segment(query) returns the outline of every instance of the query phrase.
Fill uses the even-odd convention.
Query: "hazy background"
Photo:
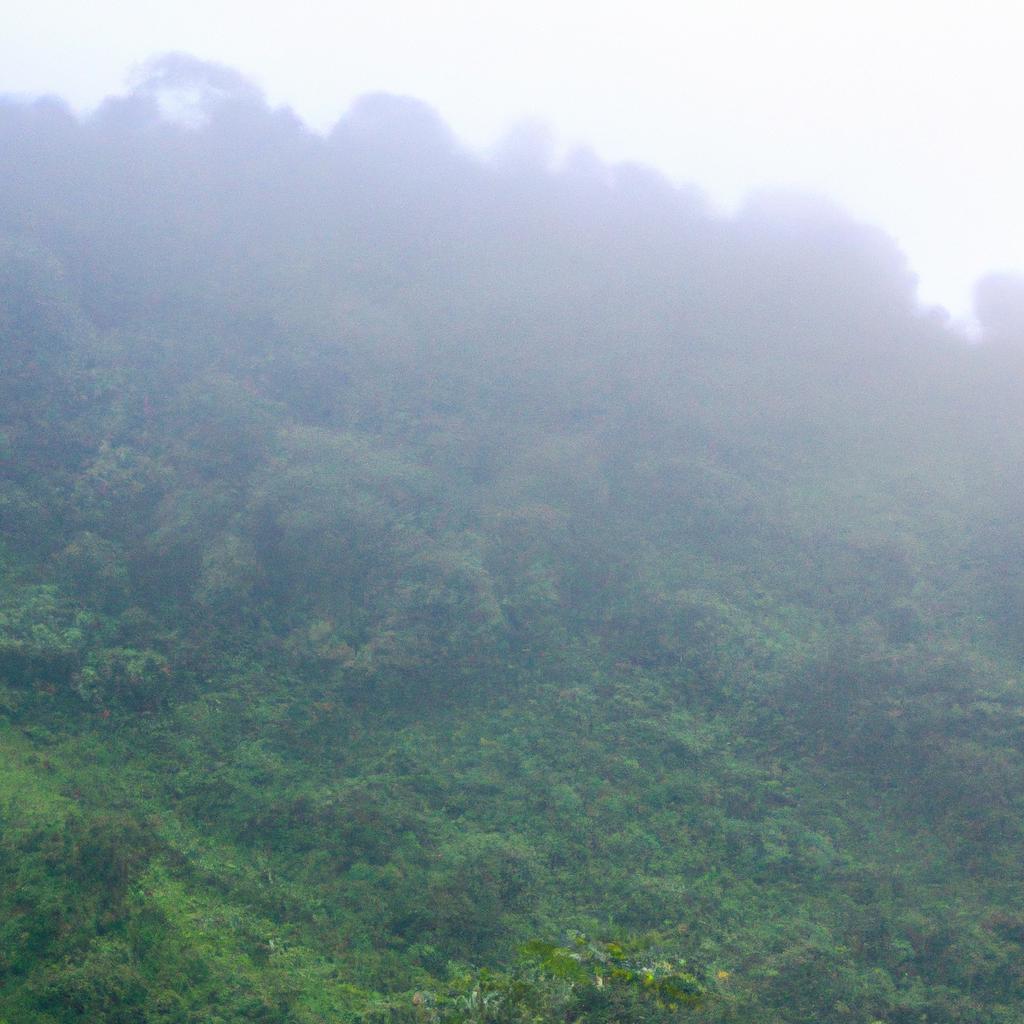
[[[564,0],[555,7],[533,0],[504,4],[465,0],[360,4],[303,0],[282,4],[180,0],[176,4],[98,0],[88,5],[42,0],[28,6],[0,1],[0,93],[59,93],[82,111],[123,86],[132,68],[157,52],[179,50],[232,66],[261,85],[274,103],[288,104],[316,128],[327,129],[360,93],[377,90],[411,94],[433,104],[468,144],[485,149],[516,124],[536,119],[549,125],[558,148],[587,143],[606,159],[632,159],[654,164],[676,180],[697,182],[717,204],[730,208],[750,188],[764,184],[793,185],[826,193],[898,238],[920,277],[922,298],[964,316],[974,280],[990,269],[1024,269],[1024,144],[1019,129],[1024,91],[1024,64],[1019,60],[1024,19],[1010,3],[898,2],[829,3],[818,0],[782,0],[767,6],[733,0],[681,4]]]

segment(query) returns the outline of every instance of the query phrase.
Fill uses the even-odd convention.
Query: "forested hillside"
[[[51,99],[0,105],[0,1022],[148,1024],[701,1021],[707,1024],[1018,1024],[1024,1017],[1024,403],[1024,288],[998,277],[978,289],[985,338],[971,345],[936,312],[918,308],[912,274],[890,240],[819,200],[763,194],[728,218],[643,167],[607,166],[584,152],[554,164],[520,139],[486,160],[464,152],[437,115],[414,100],[364,97],[323,137],[229,71],[178,57],[158,61],[135,89],[81,118]]]

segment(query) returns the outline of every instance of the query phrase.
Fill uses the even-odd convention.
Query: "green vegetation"
[[[759,197],[728,221],[645,170],[574,161],[554,170],[511,155],[492,165],[461,153],[435,115],[412,101],[369,96],[322,139],[229,72],[173,57],[133,92],[78,120],[55,101],[0,104],[0,1015],[5,1024],[241,1024],[514,1024],[693,1021],[709,1024],[1015,1024],[1024,1018],[1024,562],[1019,523],[1024,512],[1024,325],[1013,318],[1013,281],[990,286],[988,343],[968,346],[937,314],[915,306],[912,280],[889,241],[829,208],[786,197]],[[197,127],[162,118],[162,91],[200,96]]]

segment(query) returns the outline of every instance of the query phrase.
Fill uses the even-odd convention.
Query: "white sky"
[[[290,0],[286,3],[230,0],[0,0],[0,93],[63,95],[81,110],[120,90],[130,69],[155,53],[177,50],[230,65],[261,84],[274,104],[287,103],[315,127],[328,128],[361,92],[381,89],[415,96],[432,104],[469,145],[487,147],[518,120],[543,119],[563,144],[588,143],[603,157],[649,162],[679,182],[696,182],[717,203],[731,208],[749,188],[765,184],[796,185],[824,193],[897,237],[921,279],[922,298],[965,314],[973,281],[987,270],[1024,268],[1024,3],[992,0],[843,0],[630,0],[513,0]]]

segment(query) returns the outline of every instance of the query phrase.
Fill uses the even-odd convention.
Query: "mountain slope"
[[[678,1013],[701,1021],[1015,1021],[1021,1014],[1024,694],[1020,673],[1021,360],[1011,338],[971,348],[914,301],[912,280],[889,241],[827,207],[791,197],[759,197],[731,221],[639,168],[485,164],[460,151],[436,116],[412,101],[370,96],[321,139],[232,75],[179,59],[81,122],[51,101],[0,107],[0,529],[0,745],[0,1019],[46,1021],[521,1019],[512,1003],[444,1003],[467,963],[508,971],[528,939],[651,932],[709,986],[709,998]],[[197,127],[162,118],[160,90],[182,87],[206,96]]]

